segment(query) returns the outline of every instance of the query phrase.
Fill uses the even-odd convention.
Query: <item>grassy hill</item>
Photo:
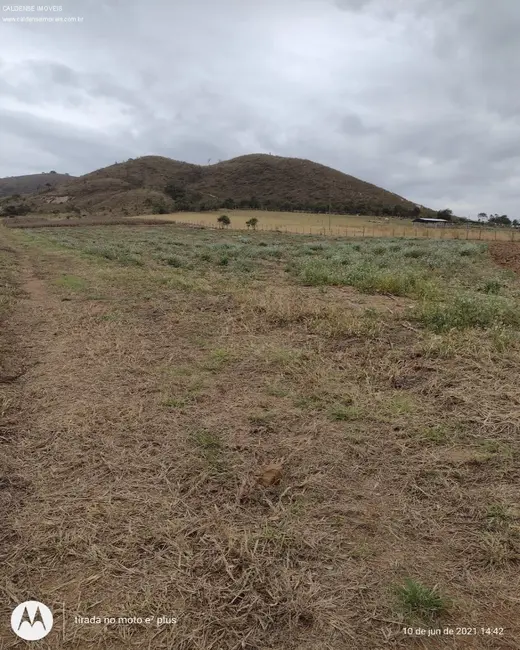
[[[0,178],[0,197],[5,197],[19,194],[20,195],[31,194],[39,190],[54,187],[58,184],[69,181],[74,178],[67,174],[61,174],[53,172],[46,173]]]
[[[190,210],[195,211],[241,208],[319,212],[331,211],[346,214],[412,216],[419,210],[415,204],[396,194],[326,166],[307,160],[260,154],[252,154],[205,166],[186,163],[159,156],[147,156],[112,165],[77,178],[70,178],[55,189],[49,188],[30,199],[32,209],[38,212],[54,212],[69,211],[95,213],[120,213],[132,215]],[[423,215],[431,212],[423,207]]]

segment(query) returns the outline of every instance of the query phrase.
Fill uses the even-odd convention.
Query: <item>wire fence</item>
[[[512,229],[488,228],[469,227],[465,228],[458,228],[449,226],[435,227],[428,226],[408,227],[386,226],[382,225],[376,226],[334,226],[329,228],[322,226],[309,226],[258,224],[254,228],[243,225],[236,225],[232,223],[228,226],[221,226],[217,224],[204,221],[183,222],[191,224],[204,228],[243,231],[260,231],[267,232],[300,234],[322,236],[333,236],[350,238],[361,237],[385,237],[448,240],[452,239],[478,241],[506,241],[515,242],[520,241],[520,232]]]
[[[277,225],[270,223],[259,223],[253,228],[234,222],[227,226],[222,226],[212,221],[163,218],[150,216],[137,218],[80,218],[69,220],[53,220],[13,218],[3,220],[3,225],[14,228],[68,227],[121,225],[128,226],[136,226],[140,225],[155,226],[171,224],[190,227],[220,230],[298,234],[315,236],[357,238],[377,237],[382,238],[403,238],[447,240],[496,241],[520,242],[520,231],[507,228],[481,228],[475,227],[459,228],[450,226],[434,227],[429,226],[403,227],[391,225],[357,226],[334,226],[330,227],[301,225]]]

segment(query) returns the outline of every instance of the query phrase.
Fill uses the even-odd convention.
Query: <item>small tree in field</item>
[[[229,226],[231,222],[230,218],[226,215],[221,215],[217,220],[220,225],[224,227],[225,226]]]
[[[245,222],[248,229],[251,228],[256,231],[256,227],[258,223],[258,218],[254,217]]]

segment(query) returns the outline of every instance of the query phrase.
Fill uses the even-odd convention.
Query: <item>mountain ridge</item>
[[[397,194],[312,160],[261,154],[247,154],[209,165],[198,165],[161,156],[145,156],[101,168],[78,177],[67,177],[55,185],[45,187],[25,199],[36,212],[121,213],[130,215],[179,211],[198,211],[240,208],[275,210],[280,211],[290,210],[372,215],[416,216],[419,212],[429,214],[434,212]]]

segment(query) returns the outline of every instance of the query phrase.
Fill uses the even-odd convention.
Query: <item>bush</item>
[[[246,225],[248,229],[251,228],[254,230],[255,230],[258,223],[258,219],[255,217],[253,217],[246,222]]]
[[[217,220],[220,225],[221,223],[221,226],[229,226],[231,222],[230,218],[226,215],[225,214],[223,215],[219,216]]]
[[[3,208],[3,212],[4,216],[11,217],[27,215],[30,211],[30,206],[26,204],[22,203],[15,205],[9,205]]]

